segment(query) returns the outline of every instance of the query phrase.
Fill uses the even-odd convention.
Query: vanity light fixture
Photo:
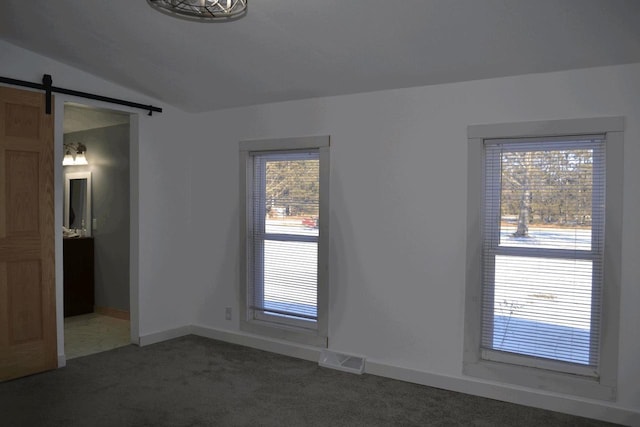
[[[78,152],[75,159],[75,165],[88,165],[88,162],[85,156],[85,152],[83,151],[78,151]]]
[[[248,0],[147,0],[148,4],[155,9],[171,16],[198,21],[227,21],[242,18],[247,12],[247,4]]]
[[[77,144],[69,143],[64,144],[65,151],[65,155],[63,159],[63,166],[88,165],[88,162],[85,155],[87,149],[85,145],[81,143],[75,143]],[[75,159],[72,154],[72,150],[76,152]]]
[[[67,149],[65,155],[63,159],[63,166],[68,166],[75,165],[75,161],[71,153],[71,150]]]

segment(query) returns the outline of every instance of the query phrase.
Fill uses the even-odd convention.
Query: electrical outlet
[[[225,319],[228,320],[232,320],[232,308],[230,307],[226,307],[225,310]]]

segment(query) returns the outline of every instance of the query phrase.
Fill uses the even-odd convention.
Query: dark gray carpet
[[[69,361],[66,368],[0,384],[0,425],[9,427],[62,426],[423,426],[602,426],[611,424],[383,378],[366,374],[359,376],[323,368],[314,363],[193,336],[189,336],[141,348],[130,346]]]

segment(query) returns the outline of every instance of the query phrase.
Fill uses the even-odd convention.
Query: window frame
[[[328,253],[329,221],[329,158],[330,136],[313,136],[306,137],[240,141],[240,276],[239,284],[240,330],[273,338],[296,342],[302,344],[323,347],[327,347],[328,335],[328,302],[329,276]],[[308,322],[300,320],[283,321],[282,317],[256,312],[250,308],[250,287],[254,286],[251,272],[253,243],[249,231],[253,225],[253,173],[254,155],[265,154],[281,154],[316,151],[319,156],[319,216],[318,241],[317,290],[317,322]]]
[[[617,379],[621,259],[622,222],[623,144],[624,117],[605,117],[601,118],[558,120],[468,126],[467,245],[463,374],[474,377],[604,400],[615,400]],[[484,211],[484,185],[485,140],[558,137],[594,134],[603,134],[605,138],[605,203],[603,281],[600,358],[597,376],[583,371],[572,372],[570,368],[559,373],[557,363],[541,363],[534,367],[515,364],[517,357],[495,357],[490,360],[482,357],[485,350],[481,348],[482,263]]]

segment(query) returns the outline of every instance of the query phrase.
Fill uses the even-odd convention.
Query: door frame
[[[64,349],[64,318],[63,289],[63,241],[61,227],[63,223],[64,173],[62,163],[63,158],[64,126],[64,103],[69,102],[79,103],[90,107],[111,110],[128,113],[130,118],[129,144],[130,202],[130,225],[129,244],[130,248],[129,267],[129,283],[130,343],[139,345],[140,338],[139,333],[139,189],[139,115],[136,109],[113,104],[65,95],[59,94],[55,96],[54,147],[54,206],[55,212],[54,219],[57,229],[55,236],[55,255],[56,311],[58,368],[63,367],[67,364]]]

